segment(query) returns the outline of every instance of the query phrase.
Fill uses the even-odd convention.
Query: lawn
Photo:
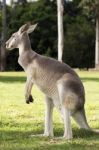
[[[61,139],[53,139],[42,137],[33,136],[33,137],[29,136],[32,134],[34,135],[43,133],[44,125],[44,101],[43,99],[44,95],[40,92],[36,86],[34,86],[32,90],[32,94],[34,98],[34,103],[32,104],[27,105],[25,102],[24,97],[24,87],[26,78],[24,72],[3,72],[5,73],[0,73],[0,150],[99,150],[99,134],[79,129],[75,122],[72,119],[73,134],[74,138],[72,140],[68,141]],[[95,128],[99,129],[99,72],[92,71],[86,72],[88,71],[77,71],[77,72],[81,78],[85,87],[86,95],[86,106],[85,104],[88,122],[91,127],[91,128]],[[54,124],[54,129],[55,137],[59,137],[63,135],[63,124],[61,120],[60,114],[58,113],[56,109],[54,111],[54,118],[53,116]]]

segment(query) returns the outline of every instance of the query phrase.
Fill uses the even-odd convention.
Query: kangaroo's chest
[[[56,94],[57,87],[56,84],[57,80],[54,76],[53,78],[54,74],[52,72],[48,72],[45,68],[34,67],[34,65],[30,67],[30,69],[29,67],[27,71],[28,73],[28,77],[31,73],[31,78],[33,83],[37,85],[37,86],[42,92],[50,97],[51,97]]]
[[[51,97],[51,96],[55,94],[56,90],[56,80],[54,80],[52,76],[54,76],[52,74],[47,72],[44,70],[39,69],[40,70],[37,70],[35,78],[34,76],[34,81],[35,83],[39,88],[42,92]]]
[[[49,71],[48,67],[45,66],[45,64],[42,65],[38,63],[35,61],[34,61],[27,67],[26,72],[28,77],[30,76],[31,79],[34,84],[36,84],[39,89],[45,94],[50,97],[55,97],[56,94],[57,96],[57,81],[60,77],[61,76],[60,74],[55,72],[55,71],[51,69]]]
[[[31,50],[30,52],[26,52],[21,56],[19,56],[18,61],[18,62],[20,65],[25,71],[25,73],[27,69],[28,71],[28,67],[29,69],[31,65],[36,56],[36,55],[31,53]]]

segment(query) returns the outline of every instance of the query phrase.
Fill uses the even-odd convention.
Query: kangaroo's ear
[[[28,34],[33,32],[37,26],[37,24],[33,24],[35,25],[30,25],[27,31]]]
[[[27,31],[31,25],[29,24],[31,23],[28,23],[23,25],[19,28],[19,32],[20,34],[26,32],[27,32]]]

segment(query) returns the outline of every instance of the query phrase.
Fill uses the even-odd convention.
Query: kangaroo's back
[[[38,64],[40,68],[43,69],[47,70],[49,72],[54,72],[56,75],[57,73],[62,74],[69,73],[73,75],[78,78],[79,78],[75,71],[69,66],[67,64],[60,62],[55,59],[49,57],[38,55],[36,60],[37,66]]]

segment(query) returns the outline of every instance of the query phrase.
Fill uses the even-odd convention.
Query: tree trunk
[[[5,46],[6,38],[6,0],[3,0],[2,5],[3,3],[2,12],[2,30],[1,41],[0,54],[0,71],[5,71],[6,65],[6,50]]]
[[[99,15],[96,19],[96,38],[95,51],[95,69],[98,70],[99,70]]]
[[[62,58],[64,45],[64,38],[63,34],[64,36],[63,27],[63,0],[57,0],[57,10],[58,24],[58,60],[62,62]]]

